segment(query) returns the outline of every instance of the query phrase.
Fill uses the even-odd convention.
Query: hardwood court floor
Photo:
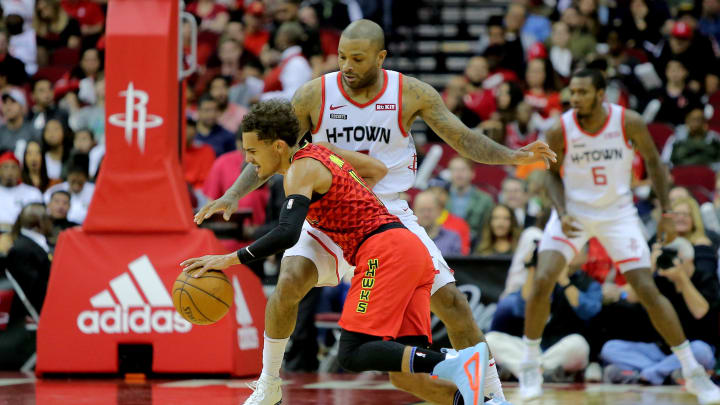
[[[192,405],[241,405],[252,391],[244,384],[251,380],[229,379],[152,380],[130,383],[120,379],[48,379],[38,380],[33,377],[17,373],[0,373],[0,405]],[[361,375],[341,374],[295,374],[286,376],[283,405],[377,405],[396,404],[401,405],[422,404],[409,395],[393,389],[384,376],[371,374]],[[647,387],[592,384],[588,385],[546,384],[544,397],[526,404],[535,405],[664,405],[697,404],[696,399],[679,387]],[[515,404],[523,404],[516,397],[516,385],[507,384],[506,391],[509,400]]]

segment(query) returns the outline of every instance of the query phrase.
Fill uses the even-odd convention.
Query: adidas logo
[[[133,333],[144,334],[153,332],[158,333],[188,333],[193,325],[181,317],[174,308],[170,295],[146,254],[128,264],[129,271],[114,278],[109,282],[110,288],[104,290],[90,298],[90,303],[93,308],[100,308],[106,310],[87,310],[80,313],[77,318],[77,327],[82,333],[91,334],[107,333],[112,334]],[[140,290],[136,289],[136,283]]]

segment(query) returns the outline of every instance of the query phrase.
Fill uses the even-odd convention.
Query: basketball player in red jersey
[[[344,256],[355,270],[339,324],[342,328],[338,360],[344,368],[351,371],[373,370],[412,373],[431,373],[453,382],[460,391],[465,404],[482,404],[482,389],[488,355],[486,344],[482,342],[472,347],[447,355],[426,349],[430,339],[430,292],[434,277],[434,264],[423,243],[386,209],[359,175],[368,176],[371,184],[375,184],[388,172],[382,162],[356,152],[332,150],[318,144],[297,145],[298,123],[289,102],[274,100],[255,105],[242,123],[243,145],[248,161],[256,166],[259,175],[283,174],[286,198],[281,210],[278,226],[246,248],[226,255],[213,255],[185,260],[181,265],[196,278],[209,269],[219,269],[265,257],[292,247],[300,237],[305,219],[313,226],[320,229],[342,248]]]
[[[720,404],[720,389],[711,382],[703,367],[695,359],[673,306],[657,289],[651,272],[650,253],[633,200],[630,184],[634,149],[638,150],[643,157],[664,215],[657,226],[658,241],[669,242],[676,236],[668,196],[668,181],[656,148],[640,115],[617,105],[603,102],[605,94],[605,79],[599,71],[586,69],[574,73],[569,84],[572,109],[564,113],[547,135],[547,139],[559,156],[548,177],[547,189],[555,207],[553,214],[545,228],[539,247],[538,265],[526,305],[525,322],[525,355],[520,376],[520,394],[523,399],[531,399],[542,395],[542,374],[540,368],[540,341],[550,308],[550,296],[561,272],[590,237],[597,237],[636,293],[655,327],[680,361],[686,389],[698,397],[700,404]]]
[[[554,159],[555,155],[543,142],[535,142],[515,152],[492,141],[481,132],[469,129],[446,108],[439,94],[430,85],[399,73],[382,69],[385,56],[383,30],[376,24],[366,19],[351,23],[343,32],[338,49],[340,71],[328,74],[305,84],[295,93],[292,104],[300,125],[299,138],[311,131],[313,140],[328,142],[344,149],[366,152],[386,165],[390,172],[372,189],[392,214],[421,239],[430,253],[437,272],[431,292],[431,309],[444,323],[454,348],[459,349],[473,346],[484,339],[474,320],[465,295],[456,288],[452,272],[405,202],[398,195],[413,185],[415,174],[415,149],[409,129],[416,118],[421,118],[441,137],[463,155],[475,161],[492,164],[523,164]],[[283,258],[278,285],[268,301],[263,356],[263,370],[255,393],[245,405],[274,405],[281,400],[282,393],[279,372],[288,339],[294,329],[299,303],[312,287],[337,284],[343,273],[352,270],[341,249],[323,232],[306,223],[298,243],[286,252]],[[208,203],[194,218],[199,223],[214,213],[224,211],[226,220],[235,209],[238,200],[266,180],[250,166],[240,176],[222,198]],[[443,403],[455,393],[455,388],[432,380],[418,381],[423,378],[391,375],[391,381],[399,388],[410,391],[428,402]],[[492,398],[504,398],[495,366],[491,362],[486,380],[485,395]]]

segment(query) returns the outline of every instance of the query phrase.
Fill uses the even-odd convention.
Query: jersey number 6
[[[597,167],[593,167],[591,171],[592,171],[593,179],[595,185],[607,185],[607,177],[605,173],[604,174],[605,167],[603,166],[599,166]]]

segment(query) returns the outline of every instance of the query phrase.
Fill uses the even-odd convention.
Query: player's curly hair
[[[256,132],[259,140],[274,141],[279,139],[284,141],[290,146],[294,146],[297,142],[299,135],[300,127],[292,106],[290,102],[280,99],[273,99],[261,102],[254,105],[249,112],[245,115],[241,125],[242,132]]]

